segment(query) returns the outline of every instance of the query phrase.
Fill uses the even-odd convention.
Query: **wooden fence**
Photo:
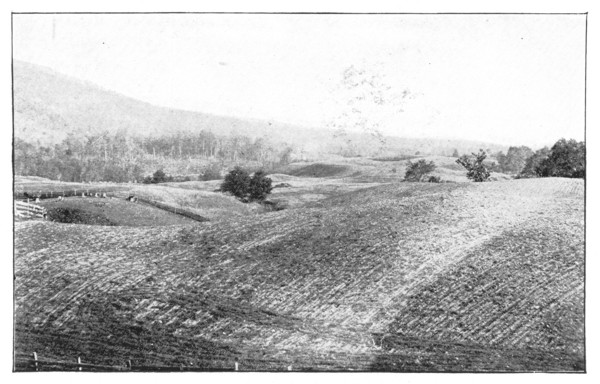
[[[201,222],[205,222],[210,221],[209,219],[200,215],[185,209],[168,204],[150,198],[150,197],[137,193],[133,193],[117,192],[108,196],[113,197],[126,199],[129,196],[135,196],[138,202],[145,204],[179,215]]]
[[[195,213],[179,208],[175,207],[156,201],[152,200],[142,197],[138,197],[138,201],[155,207],[166,211],[186,217],[197,221],[204,222],[209,221],[209,219]]]
[[[51,191],[25,192],[19,191],[14,193],[15,203],[15,217],[42,217],[47,213],[45,209],[29,202],[38,199],[46,199],[62,197],[95,196],[94,195],[104,196],[104,193],[108,197],[126,198],[130,193],[125,192],[119,187],[106,187],[102,188],[74,188],[70,190],[56,191]],[[201,222],[209,221],[209,219],[188,210],[172,206],[146,197],[136,196],[138,201],[175,214],[179,215]]]
[[[40,357],[35,351],[31,354],[17,353],[14,357],[14,371],[84,371],[107,372],[112,371],[125,372],[129,371],[146,372],[161,372],[188,371],[207,372],[214,371],[218,372],[233,371],[237,371],[240,369],[238,361],[232,361],[224,367],[217,368],[188,366],[183,364],[178,366],[137,365],[131,360],[127,360],[121,365],[106,365],[89,363],[83,362],[80,356],[70,361],[46,358]],[[287,370],[291,370],[291,366],[287,366]]]
[[[123,190],[123,187],[113,187],[108,186],[104,187],[88,188],[82,187],[62,190],[48,191],[49,190],[41,191],[14,191],[14,200],[33,200],[37,198],[42,199],[58,198],[60,196],[65,197],[82,196],[83,193],[86,196],[97,194],[101,195],[105,193],[108,194]]]
[[[19,201],[14,201],[14,213],[15,217],[28,218],[46,218],[47,214],[46,208],[37,205]]]

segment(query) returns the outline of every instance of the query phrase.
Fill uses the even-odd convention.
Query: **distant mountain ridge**
[[[122,130],[135,135],[157,135],[175,131],[210,130],[217,134],[228,134],[233,132],[254,137],[268,135],[277,140],[293,139],[306,136],[306,129],[282,123],[221,116],[156,106],[99,87],[91,83],[76,79],[37,65],[14,60],[14,80],[15,136],[29,142],[52,143],[60,141],[70,133],[85,134],[106,131],[113,132]]]
[[[91,83],[58,73],[51,69],[22,61],[14,60],[13,65],[14,117],[14,133],[16,138],[42,145],[49,145],[60,142],[70,134],[81,136],[107,131],[111,132],[124,131],[133,135],[158,135],[179,131],[197,131],[204,130],[223,135],[234,133],[251,137],[267,136],[275,142],[292,144],[308,152],[325,152],[335,147],[333,132],[326,129],[307,128],[274,121],[246,119],[160,107],[107,90]],[[411,139],[388,137],[389,151],[416,152],[439,154],[450,154],[455,147],[462,153],[483,148],[498,150],[507,148],[499,145],[460,140],[432,139]],[[354,133],[350,135],[355,142],[365,142],[366,134]]]

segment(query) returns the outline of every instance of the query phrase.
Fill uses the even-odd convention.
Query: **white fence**
[[[47,214],[47,209],[34,204],[18,201],[14,201],[14,212],[15,218],[45,218]]]

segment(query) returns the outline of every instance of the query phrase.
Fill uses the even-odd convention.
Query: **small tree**
[[[273,188],[271,179],[267,177],[265,172],[261,170],[255,172],[250,180],[248,192],[250,201],[262,201],[266,198],[267,194],[271,193]]]
[[[459,153],[457,149],[454,149],[452,156],[453,157],[457,158],[459,157]]]
[[[158,169],[160,170],[155,171],[153,175],[147,177],[142,181],[147,184],[152,183],[162,183],[171,181],[174,179],[171,177],[166,175],[164,171],[162,169]]]
[[[167,181],[167,176],[163,170],[162,169],[158,169],[153,175],[153,183],[161,183]]]
[[[250,177],[247,171],[243,170],[241,167],[237,166],[226,175],[224,181],[221,185],[220,190],[223,192],[227,192],[231,193],[235,196],[240,199],[245,199],[248,193],[249,188],[250,184]]]
[[[254,173],[252,177],[249,176],[248,172],[238,166],[237,166],[225,176],[225,179],[220,188],[221,192],[229,192],[244,202],[255,201],[262,201],[266,198],[267,194],[271,193],[272,187],[272,180],[266,176],[265,172],[261,170]]]
[[[478,154],[472,153],[472,156],[464,155],[457,159],[456,162],[461,165],[467,169],[467,177],[471,180],[477,182],[481,182],[486,181],[490,178],[490,173],[483,163],[483,162],[487,156],[486,152],[481,149]]]
[[[421,181],[426,175],[434,171],[436,166],[433,161],[427,162],[424,158],[414,163],[408,160],[404,181],[417,182]]]

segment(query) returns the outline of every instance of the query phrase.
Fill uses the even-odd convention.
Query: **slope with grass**
[[[400,156],[388,158],[384,161],[380,159],[359,158],[339,158],[325,163],[321,162],[301,162],[293,163],[281,168],[278,172],[298,177],[336,179],[342,179],[347,182],[395,182],[403,180],[409,161],[416,162],[420,160],[435,162],[436,168],[431,174],[446,182],[468,182],[465,169],[456,162],[456,158],[444,156]],[[509,180],[509,176],[499,173],[492,173],[492,180]]]
[[[194,223],[194,221],[183,216],[172,213],[143,204],[129,202],[124,199],[111,198],[107,199],[74,197],[70,197],[61,201],[57,200],[43,200],[38,204],[48,209],[48,220],[63,223],[120,226],[150,226],[173,225],[182,225]]]
[[[231,368],[236,360],[244,370],[280,370],[292,363],[295,369],[356,370],[405,370],[409,371],[466,370],[579,370],[585,367],[583,352],[583,183],[576,179],[538,179],[485,183],[420,184],[398,183],[377,185],[321,199],[298,208],[256,216],[242,216],[214,223],[156,228],[126,228],[79,226],[42,222],[16,223],[15,263],[16,285],[16,350],[66,358],[83,355],[85,361],[106,364],[121,364],[131,358],[135,364]]]

